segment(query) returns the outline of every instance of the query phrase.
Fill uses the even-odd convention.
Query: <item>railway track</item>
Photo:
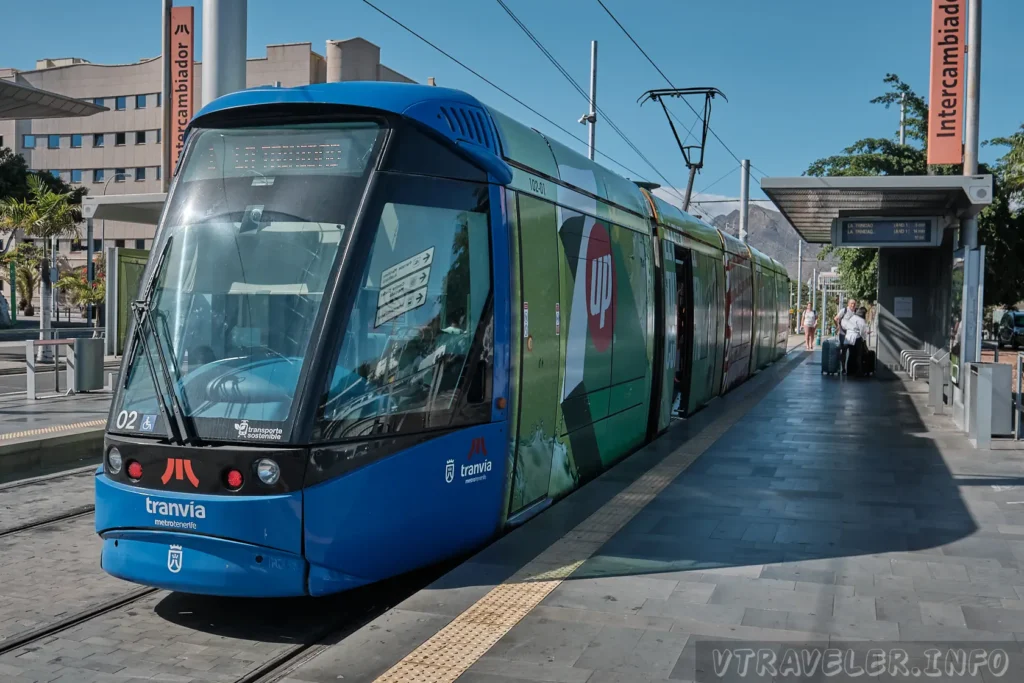
[[[9,482],[4,483],[0,483],[0,492],[10,490],[22,488],[42,483],[61,479],[86,476],[95,471],[99,463],[96,463],[72,469]]]
[[[156,588],[142,588],[104,602],[88,609],[55,622],[22,633],[0,642],[0,655],[4,654],[66,630],[84,622],[138,601],[158,591]]]
[[[86,516],[94,512],[95,506],[90,504],[77,507],[57,515],[40,518],[35,520],[11,527],[0,529],[0,538],[37,528]]]

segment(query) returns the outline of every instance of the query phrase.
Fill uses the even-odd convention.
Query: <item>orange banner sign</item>
[[[171,174],[173,174],[183,149],[186,128],[193,115],[194,87],[194,8],[190,6],[176,6],[171,8],[171,19],[169,23],[171,52],[171,102],[167,104],[171,107]]]
[[[966,10],[967,0],[932,0],[932,17],[929,108],[927,155],[927,164],[960,164],[963,160],[964,97],[966,74],[964,70]]]

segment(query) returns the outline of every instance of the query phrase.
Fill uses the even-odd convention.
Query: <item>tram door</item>
[[[560,368],[559,271],[557,218],[555,205],[526,195],[518,195],[518,279],[521,295],[521,323],[518,331],[520,352],[519,405],[513,485],[509,511],[511,515],[547,497],[556,437]]]
[[[677,315],[676,320],[677,327],[678,355],[676,364],[675,395],[677,399],[674,403],[677,414],[685,415],[688,409],[690,394],[693,351],[693,270],[691,250],[675,245]]]

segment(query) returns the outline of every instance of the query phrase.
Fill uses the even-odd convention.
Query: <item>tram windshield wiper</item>
[[[131,304],[136,323],[136,335],[143,348],[160,409],[163,414],[171,440],[184,445],[194,445],[198,440],[182,408],[168,364],[165,358],[158,329],[152,318],[151,301],[167,255],[170,250],[172,238],[168,239],[161,253],[157,264],[144,296]],[[147,330],[155,343],[155,355],[151,350],[147,336]],[[159,374],[153,362],[154,354],[159,362]],[[165,396],[170,402],[171,410],[168,411]],[[163,384],[158,380],[161,376],[163,380]]]

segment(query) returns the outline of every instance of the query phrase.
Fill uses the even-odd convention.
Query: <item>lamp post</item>
[[[92,223],[92,217],[87,220],[87,281],[91,289],[95,279],[94,251]],[[104,182],[103,189],[101,196],[105,196],[109,183],[120,175],[127,179],[133,176],[128,172],[123,172],[114,174]],[[101,254],[104,253],[105,245],[105,219],[103,219],[101,229]],[[93,319],[93,304],[89,303],[87,307],[87,318],[90,323]]]

